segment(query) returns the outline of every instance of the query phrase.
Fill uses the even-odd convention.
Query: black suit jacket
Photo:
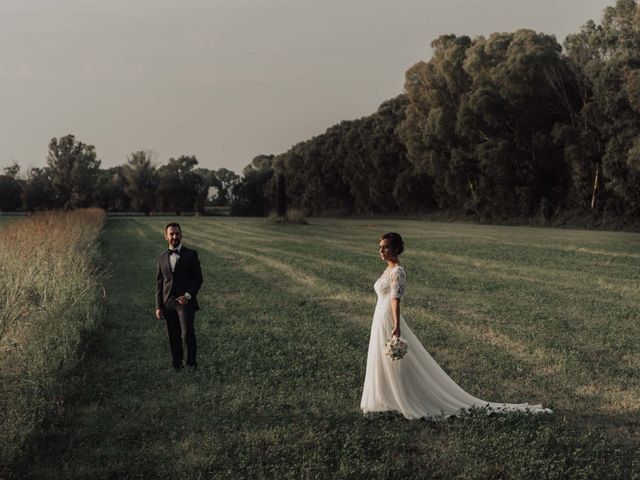
[[[171,272],[168,250],[166,250],[161,254],[157,258],[156,293],[156,309],[163,309],[166,305],[173,308],[180,307],[175,300],[180,296],[189,293],[191,298],[185,308],[192,308],[199,311],[199,305],[197,299],[197,294],[203,281],[201,269],[197,251],[182,246],[180,250],[180,257],[176,264],[174,272]]]

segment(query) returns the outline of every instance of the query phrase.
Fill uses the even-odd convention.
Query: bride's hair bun
[[[381,234],[380,241],[385,239],[389,240],[390,246],[397,255],[399,255],[403,252],[404,248],[404,242],[400,234],[394,232],[390,232],[382,235]]]

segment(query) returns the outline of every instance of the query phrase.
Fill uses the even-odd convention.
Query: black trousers
[[[171,308],[165,307],[164,312],[168,333],[173,366],[176,368],[181,368],[185,350],[186,352],[186,364],[190,366],[197,366],[196,356],[197,350],[196,338],[194,325],[195,317],[195,311],[191,308]]]

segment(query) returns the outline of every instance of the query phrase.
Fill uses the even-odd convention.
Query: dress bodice
[[[395,267],[385,270],[378,280],[374,283],[374,289],[378,297],[378,300],[394,298],[401,299],[404,293],[406,282],[406,273],[403,267],[397,264]]]

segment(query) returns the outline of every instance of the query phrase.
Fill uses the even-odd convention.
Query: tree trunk
[[[277,215],[280,217],[285,217],[287,210],[287,198],[286,191],[285,178],[283,174],[279,174],[277,180]]]
[[[599,164],[596,168],[594,183],[592,197],[591,204],[591,208],[593,211],[596,207],[596,202],[597,194],[599,190]]]
[[[471,193],[475,204],[479,203],[478,202],[477,195],[474,187],[472,182],[468,176],[467,178],[468,184],[470,188]]]

